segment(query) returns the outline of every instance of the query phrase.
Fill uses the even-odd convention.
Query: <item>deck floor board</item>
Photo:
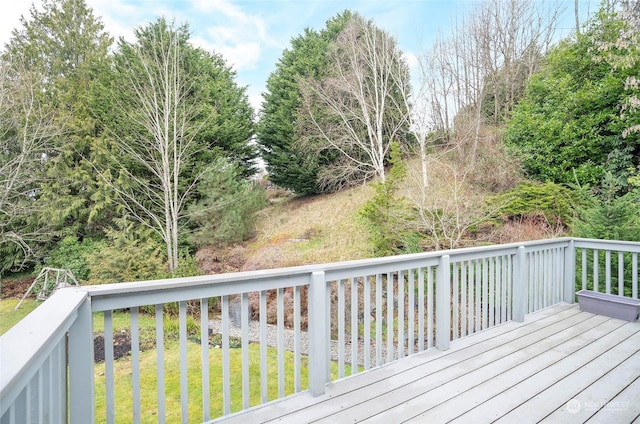
[[[632,422],[640,417],[640,322],[630,322],[582,312],[577,305],[561,304],[527,316],[524,323],[509,322],[452,342],[450,350],[440,351],[433,349],[415,354],[390,364],[329,384],[325,395],[314,398],[305,392],[214,421],[218,423],[234,423],[291,422],[299,423],[372,422],[517,422]]]

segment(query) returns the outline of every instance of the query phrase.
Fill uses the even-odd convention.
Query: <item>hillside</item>
[[[245,270],[265,269],[306,264],[338,261],[370,257],[371,253],[364,224],[358,214],[358,209],[372,196],[373,190],[369,185],[357,187],[337,193],[299,198],[288,196],[273,199],[270,205],[258,213],[254,238],[241,245],[222,250],[211,248],[201,249],[196,256],[201,270],[205,273],[215,273]]]
[[[206,274],[264,269],[367,258],[374,256],[369,240],[365,221],[359,214],[359,209],[375,195],[371,183],[335,193],[300,198],[289,195],[278,196],[277,192],[272,193],[270,204],[257,214],[255,236],[241,245],[225,249],[203,248],[196,255],[201,271]],[[482,244],[503,243],[559,236],[562,229],[550,228],[548,223],[533,217],[517,221],[507,221],[499,224],[487,222],[487,212],[478,214],[488,197],[496,193],[485,189],[483,184],[471,179],[460,175],[454,164],[440,156],[429,160],[429,185],[423,205],[433,211],[444,212],[452,217],[449,223],[433,222],[429,225],[450,225],[450,233],[461,232],[461,238],[455,242],[455,247]],[[408,175],[396,193],[415,206],[420,193],[417,182],[420,165],[418,159],[407,160]],[[450,240],[440,240],[440,248],[449,248]],[[436,250],[436,245],[426,243],[423,250]],[[508,177],[514,185],[520,178],[515,174]],[[425,221],[431,219],[427,213]]]

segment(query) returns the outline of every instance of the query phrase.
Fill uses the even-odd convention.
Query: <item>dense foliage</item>
[[[121,39],[115,49],[101,22],[83,0],[45,0],[41,9],[32,8],[1,53],[0,92],[0,274],[40,263],[71,268],[83,279],[104,281],[111,268],[121,268],[123,274],[113,275],[108,281],[166,275],[167,269],[180,275],[178,263],[181,257],[190,267],[188,230],[198,232],[204,222],[190,221],[185,211],[191,206],[215,195],[197,187],[202,176],[221,171],[212,164],[224,159],[235,163],[233,178],[218,178],[218,193],[227,190],[223,185],[231,184],[230,193],[254,175],[257,151],[253,143],[253,112],[244,88],[235,83],[236,74],[220,55],[191,46],[188,25],[176,26],[162,18],[135,30],[136,40],[133,44]],[[234,206],[247,222],[256,208],[237,201]],[[117,265],[126,251],[132,266],[146,269],[138,271]],[[172,84],[156,84],[162,78],[171,79],[182,92],[162,91]],[[160,62],[171,54],[176,66],[170,70]],[[164,253],[155,249],[163,240],[167,248]],[[140,245],[149,241],[151,252]],[[175,103],[154,101],[162,97]],[[83,262],[90,256],[91,268]],[[171,228],[162,227],[166,221],[171,223]],[[163,123],[176,124],[162,129]],[[151,230],[154,237],[142,233]],[[94,252],[90,246],[101,247]]]
[[[194,229],[189,238],[196,247],[211,245],[227,245],[237,243],[247,239],[253,234],[254,214],[265,206],[266,202],[263,188],[259,184],[241,179],[241,168],[225,159],[219,158],[210,168],[202,178],[198,186],[199,199],[189,206],[189,221],[194,224]]]
[[[330,45],[353,15],[347,11],[329,20],[325,29],[318,31],[306,28],[303,34],[291,39],[291,48],[284,50],[276,66],[276,70],[269,76],[257,130],[262,156],[266,162],[270,180],[279,187],[290,189],[300,195],[316,194],[322,191],[316,179],[321,166],[331,161],[332,156],[325,154],[318,155],[298,142],[300,131],[298,125],[304,112],[300,109],[302,102],[300,84],[301,79],[309,77],[319,80],[329,72],[329,63],[325,55]]]
[[[529,81],[524,98],[516,107],[506,132],[507,140],[520,152],[527,175],[538,180],[562,183],[599,184],[606,172],[610,170],[616,179],[625,182],[629,169],[640,165],[640,134],[624,132],[640,121],[637,113],[622,113],[628,93],[626,85],[630,76],[638,75],[640,71],[640,50],[635,46],[617,50],[618,55],[625,55],[629,66],[621,67],[612,63],[607,52],[602,46],[615,43],[628,24],[615,15],[600,12],[584,32],[562,42],[548,54],[542,70]]]
[[[346,11],[329,19],[321,30],[305,29],[283,52],[268,82],[258,122],[232,67],[219,54],[192,46],[188,26],[160,18],[134,30],[135,40],[115,43],[84,0],[44,0],[41,9],[33,7],[0,54],[0,274],[46,265],[71,269],[80,280],[99,283],[187,275],[197,272],[192,252],[206,245],[225,246],[251,238],[256,212],[266,204],[263,189],[252,181],[258,156],[265,161],[271,183],[302,196],[335,191],[376,178],[374,196],[359,212],[368,225],[371,245],[378,256],[429,248],[454,247],[467,242],[484,222],[496,216],[511,218],[539,216],[579,236],[640,240],[638,177],[634,177],[640,167],[640,7],[629,1],[603,8],[587,26],[550,49],[525,39],[519,53],[489,60],[523,25],[485,27],[473,24],[447,44],[435,44],[433,53],[420,64],[430,79],[412,92],[408,63],[395,38],[355,12]],[[405,195],[414,203],[411,207],[397,194],[408,170],[401,152],[420,151],[422,187]],[[529,181],[484,203],[486,192],[510,189],[522,177],[517,167],[521,161]],[[500,13],[515,13],[528,3],[521,0]],[[506,164],[505,145],[520,158]],[[430,186],[428,175],[437,171],[441,186]],[[415,106],[424,107],[424,122],[418,119]],[[486,2],[484,12],[502,3]]]
[[[417,231],[411,229],[411,215],[409,206],[405,199],[396,195],[399,184],[406,175],[406,169],[398,143],[393,143],[390,160],[391,167],[387,181],[373,183],[375,190],[374,197],[360,209],[359,213],[366,221],[373,250],[376,256],[385,256],[402,253],[413,253],[421,251],[420,242],[420,236]]]
[[[531,217],[543,217],[549,224],[554,225],[568,226],[573,219],[575,207],[579,204],[578,195],[572,190],[562,185],[551,182],[542,183],[534,182],[522,182],[512,189],[491,198],[487,201],[497,207],[496,215],[504,219],[515,219]]]

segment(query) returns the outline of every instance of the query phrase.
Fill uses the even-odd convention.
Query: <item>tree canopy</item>
[[[300,131],[299,124],[303,113],[301,109],[302,101],[300,83],[303,78],[319,79],[326,75],[329,69],[329,63],[326,54],[331,44],[352,17],[352,12],[346,11],[329,20],[323,30],[317,31],[307,28],[303,34],[291,39],[291,48],[284,50],[276,66],[276,70],[271,73],[267,81],[267,92],[263,94],[264,99],[257,129],[257,134],[262,156],[266,162],[270,180],[278,186],[290,189],[300,195],[314,194],[322,192],[317,177],[322,165],[331,160],[331,156],[326,154],[317,155],[298,142]]]
[[[614,66],[602,46],[615,44],[629,23],[615,15],[601,11],[584,31],[573,38],[563,41],[547,55],[543,69],[530,79],[523,100],[516,106],[506,132],[508,142],[519,150],[527,174],[534,179],[563,183],[598,184],[608,170],[621,181],[625,181],[629,174],[629,169],[640,165],[640,135],[626,130],[640,123],[637,111],[625,110],[626,99],[629,95],[627,88],[629,78],[640,73],[640,51],[635,45],[615,49],[617,54],[624,57],[629,66]]]

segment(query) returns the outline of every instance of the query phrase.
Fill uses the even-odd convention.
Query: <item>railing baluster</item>
[[[468,334],[473,334],[475,331],[475,301],[476,291],[474,273],[475,267],[474,261],[468,261],[467,265],[468,291]]]
[[[481,282],[482,298],[482,329],[486,329],[488,327],[489,307],[488,297],[489,295],[489,283],[488,279],[489,274],[488,259],[484,258],[482,261],[482,278]]]
[[[623,296],[625,295],[624,290],[624,255],[622,251],[618,251],[618,294],[619,296]]]
[[[132,383],[133,419],[134,423],[140,423],[141,419],[141,413],[140,376],[140,353],[139,334],[138,311],[137,307],[130,308],[131,328],[131,356],[132,378]]]
[[[425,268],[418,268],[418,336],[418,351],[421,351],[425,349],[425,304],[426,300],[425,293]]]
[[[241,346],[242,352],[242,404],[245,409],[250,407],[250,374],[249,351],[249,299],[247,291],[241,294],[241,317],[240,315],[242,334]]]
[[[337,280],[338,298],[338,315],[337,319],[338,329],[338,378],[344,378],[345,358],[345,354],[344,350],[345,342],[345,293],[344,280]]]
[[[513,282],[514,281],[513,274],[513,263],[514,257],[510,255],[506,256],[505,280],[504,284],[506,315],[505,314],[506,320],[511,320],[512,316]]]
[[[300,286],[296,286],[293,288],[294,292],[294,365],[294,392],[301,392],[301,312],[301,290]],[[247,361],[248,359],[248,348],[247,350]],[[247,376],[247,382],[248,380],[248,374]],[[247,308],[248,310],[248,303]]]
[[[587,254],[587,249],[582,247],[581,252],[581,256],[582,260],[581,265],[581,278],[582,276],[581,286],[582,290],[586,290],[588,288],[587,283],[587,271],[588,267]]]
[[[284,356],[285,352],[284,339],[284,288],[278,288],[277,293],[277,353],[278,363],[277,367],[278,371],[278,397],[280,398],[284,397],[285,391],[285,365]]]
[[[481,260],[477,259],[474,261],[475,271],[475,311],[476,315],[475,320],[475,332],[481,331],[482,327],[482,273]]]
[[[636,299],[638,298],[638,253],[633,253],[632,258],[632,297]]]
[[[260,334],[260,373],[261,395],[261,399],[262,403],[266,403],[268,400],[268,377],[267,354],[267,295],[266,291],[261,291],[260,294],[259,318]]]
[[[323,362],[324,370],[324,378],[325,384],[331,380],[331,366],[329,365],[331,362],[331,323],[327,324],[331,318],[331,288],[325,278],[324,285],[324,315],[325,319],[324,332],[323,336],[325,341],[324,346]],[[326,275],[322,272],[323,279]]]
[[[163,304],[155,304],[155,322],[156,344],[157,383],[158,420],[159,423],[164,423],[166,419],[165,385],[164,364],[164,340],[163,317]]]
[[[599,250],[597,249],[593,249],[593,290],[598,293],[599,289]]]
[[[376,278],[376,339],[375,343],[376,347],[376,365],[378,366],[382,365],[382,329],[384,316],[383,315],[382,290],[382,275],[377,273]]]
[[[34,406],[36,410],[37,414],[37,422],[41,424],[44,420],[43,415],[45,405],[44,404],[44,374],[46,369],[46,365],[47,361],[44,362],[38,371],[36,375],[37,380],[37,384],[35,388],[36,402]]]
[[[200,327],[201,349],[201,372],[203,408],[203,421],[207,421],[211,418],[210,405],[210,377],[209,354],[209,318],[208,313],[209,309],[208,304],[208,298],[200,298]]]
[[[229,343],[229,295],[223,295],[221,301],[222,301],[221,306],[222,336],[222,383],[223,405],[223,415],[229,414],[231,410],[230,405],[231,405],[230,390],[230,366]]]
[[[188,424],[188,405],[189,401],[188,394],[188,375],[187,340],[187,324],[186,301],[179,301],[179,341],[180,363],[180,389],[181,411],[181,420],[183,424]]]
[[[435,318],[434,309],[435,305],[434,300],[434,286],[433,269],[429,266],[427,269],[427,336],[427,344],[428,348],[434,347],[434,328]]]
[[[453,262],[453,268],[452,283],[453,287],[452,296],[452,312],[453,316],[452,327],[452,339],[458,339],[459,329],[459,314],[460,310],[459,291],[459,275],[458,262]]]
[[[552,271],[553,257],[551,251],[546,249],[541,251],[542,257],[542,269],[540,270],[541,282],[543,286],[543,295],[542,299],[541,308],[547,307],[550,303],[551,296],[553,291],[551,286],[552,282],[553,270]]]
[[[371,285],[370,276],[366,275],[364,278],[364,326],[363,332],[364,344],[364,369],[367,370],[371,368]]]
[[[387,357],[386,361],[390,362],[394,360],[394,280],[393,273],[389,272],[387,274],[387,287],[386,291],[387,305],[387,316],[386,320],[387,324]]]
[[[410,355],[415,352],[415,269],[410,269],[407,271],[408,273],[408,326],[407,330],[408,336],[407,349],[407,353]]]
[[[605,291],[607,294],[611,294],[611,251],[606,249],[605,254]]]
[[[401,358],[405,356],[405,339],[406,341],[405,332],[405,295],[404,290],[405,288],[404,271],[399,269],[398,274],[398,297],[398,329],[397,333],[398,340],[397,344],[398,348],[398,352],[397,357]]]
[[[495,290],[494,321],[497,325],[503,321],[502,314],[503,307],[502,298],[502,281],[503,277],[502,270],[502,257],[499,256],[494,259],[495,263],[495,271],[494,284]]]
[[[537,260],[538,256],[536,251],[529,253],[529,277],[528,292],[530,300],[528,311],[532,312],[537,310],[538,300],[538,296],[539,290],[537,286],[537,272],[538,262]]]
[[[494,326],[495,322],[495,294],[496,296],[495,287],[495,280],[496,282],[495,273],[496,269],[495,262],[495,258],[489,258],[488,261],[489,268],[488,273],[489,273],[488,286],[488,326],[490,327]]]
[[[53,375],[53,369],[52,371],[53,364],[52,362],[54,353],[52,353],[44,362],[40,371],[41,375],[40,390],[40,413],[39,422],[44,422],[44,414],[46,414],[48,423],[53,419],[52,408]]]
[[[468,292],[467,281],[467,264],[465,260],[460,263],[460,293],[461,297],[460,306],[461,310],[460,325],[460,333],[461,337],[466,336],[467,334],[467,324],[468,303],[467,296]]]
[[[53,380],[55,385],[52,388],[53,405],[52,412],[52,422],[64,422],[67,418],[67,407],[66,409],[67,399],[66,393],[67,387],[66,353],[66,342],[63,338],[58,344],[57,348],[54,352],[53,368],[54,376]],[[93,366],[94,359],[92,354],[90,360]],[[91,410],[93,414],[93,407],[90,407]]]
[[[547,307],[549,304],[552,293],[551,282],[553,274],[552,265],[552,254],[549,249],[545,249],[541,251],[542,257],[542,262],[540,272],[541,282],[544,286],[541,307],[541,309]]]
[[[104,312],[104,340],[105,362],[105,378],[106,400],[106,422],[109,424],[115,423],[115,405],[114,382],[114,371],[113,332],[112,311],[110,310]]]
[[[358,279],[353,277],[350,279],[351,283],[351,334],[350,332],[351,340],[351,375],[355,375],[358,371],[358,356],[359,334],[358,328],[359,318],[358,314],[359,310],[358,291]]]

